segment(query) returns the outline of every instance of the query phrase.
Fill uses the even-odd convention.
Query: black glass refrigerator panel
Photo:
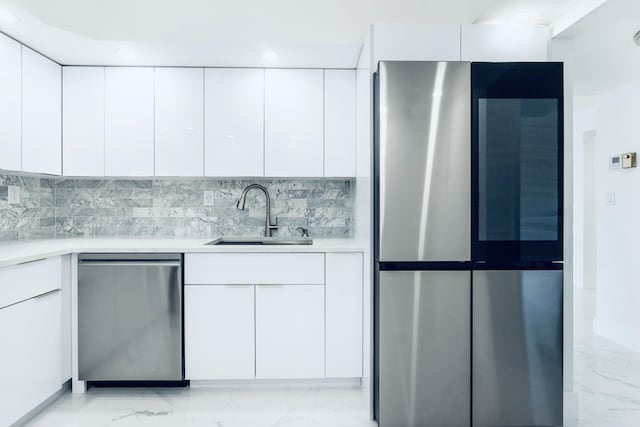
[[[472,71],[472,261],[495,265],[522,265],[562,260],[563,110],[563,69],[561,63],[473,63]]]

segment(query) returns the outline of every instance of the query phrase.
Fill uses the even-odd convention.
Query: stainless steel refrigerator
[[[552,63],[384,62],[380,62],[375,80],[375,187],[374,208],[375,262],[374,323],[375,415],[381,427],[443,427],[560,426],[562,417],[562,65]]]

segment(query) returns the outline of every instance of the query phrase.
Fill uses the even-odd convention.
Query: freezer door
[[[378,107],[377,134],[377,216],[378,247],[377,259],[381,261],[467,261],[470,257],[470,64],[461,62],[380,62],[379,66],[377,103]]]
[[[454,427],[469,426],[470,417],[470,272],[466,271],[384,271],[379,274],[379,304],[377,357],[378,375],[377,389],[378,393],[377,416],[380,427],[421,427],[425,426]]]
[[[473,324],[472,328],[473,342],[472,418],[474,427],[562,426],[563,404],[562,277],[562,271],[552,271],[474,271],[473,276]]]

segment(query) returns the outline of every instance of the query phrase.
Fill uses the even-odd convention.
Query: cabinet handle
[[[28,261],[21,262],[16,265],[23,265],[37,262],[46,260],[48,258],[41,258],[37,259]]]
[[[46,297],[53,294],[60,292],[62,290],[59,288],[44,293],[31,298],[31,299],[36,300],[38,300]]]

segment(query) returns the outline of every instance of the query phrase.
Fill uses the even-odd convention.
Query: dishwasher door
[[[79,379],[88,381],[183,381],[183,315],[182,258],[180,254],[85,254],[79,256],[78,277],[78,341]]]

